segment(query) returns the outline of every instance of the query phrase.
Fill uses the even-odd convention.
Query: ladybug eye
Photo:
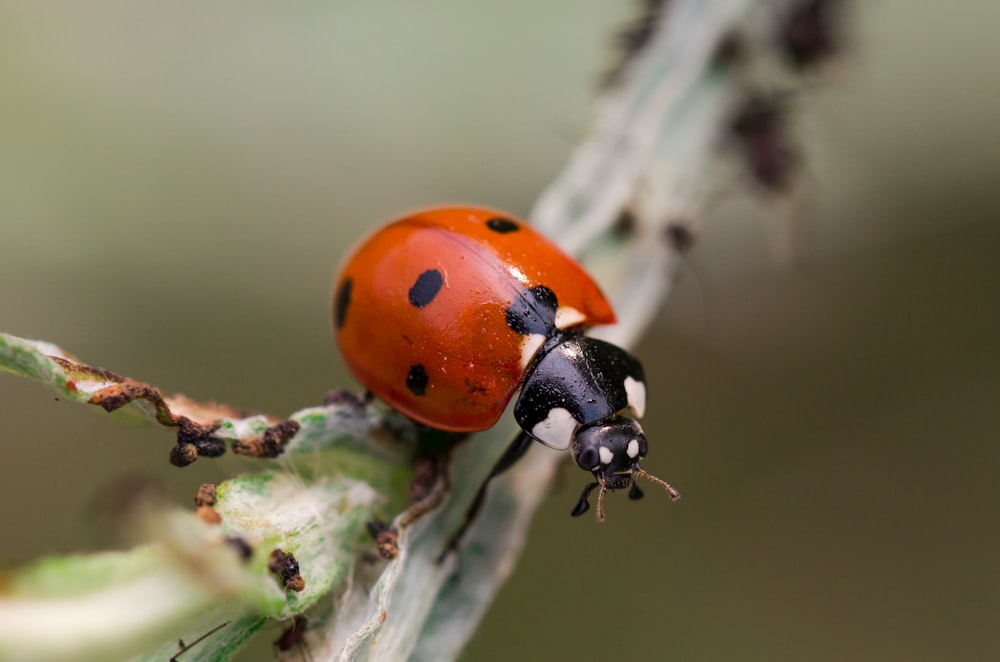
[[[647,445],[645,437],[640,436],[640,437],[631,439],[626,446],[626,453],[630,459],[635,460],[644,457],[647,451]]]
[[[580,451],[576,458],[578,465],[585,470],[595,470],[599,464],[599,453],[594,447],[589,446]]]

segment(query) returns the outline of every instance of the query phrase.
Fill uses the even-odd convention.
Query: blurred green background
[[[800,99],[796,135],[806,145],[805,194],[794,228],[808,238],[796,252],[797,269],[772,259],[767,204],[738,204],[722,193],[676,290],[637,353],[646,363],[655,403],[644,424],[653,445],[646,468],[672,481],[686,496],[676,505],[652,491],[642,503],[611,499],[607,524],[567,517],[583,480],[571,472],[538,515],[524,558],[467,650],[466,659],[874,660],[986,660],[1000,657],[999,410],[1000,406],[1000,199],[1000,88],[996,74],[998,3],[858,3],[848,57]],[[329,338],[327,300],[332,274],[345,248],[365,230],[406,208],[446,201],[476,201],[524,214],[588,125],[594,82],[608,61],[610,34],[633,13],[632,3],[580,0],[545,3],[383,2],[22,2],[0,3],[0,330],[57,342],[86,361],[189,395],[282,414],[319,400],[327,389],[350,383]],[[125,476],[145,476],[186,505],[199,484],[260,465],[230,457],[178,470],[166,464],[172,436],[159,428],[127,427],[13,376],[1,376],[0,559],[9,566],[44,554],[103,548],[112,534],[98,515],[101,494]],[[270,659],[267,644],[242,659]]]

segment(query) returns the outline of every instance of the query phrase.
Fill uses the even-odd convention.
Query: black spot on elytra
[[[351,299],[353,283],[352,279],[348,278],[341,283],[336,295],[334,310],[334,318],[336,329],[342,328]]]
[[[406,386],[414,395],[423,396],[425,393],[428,381],[428,375],[423,365],[419,364],[415,364],[410,367],[406,380]]]
[[[515,222],[508,219],[500,218],[493,218],[485,222],[486,226],[491,230],[498,233],[503,234],[514,232],[520,229],[520,226]]]
[[[412,305],[418,308],[422,308],[429,304],[433,300],[440,290],[443,284],[443,278],[440,271],[436,269],[431,269],[421,273],[409,291],[409,300]]]
[[[555,294],[548,288],[544,286],[535,286],[524,291],[506,310],[506,321],[508,326],[516,332],[523,335],[538,334],[549,336],[555,332],[555,316],[558,304]]]

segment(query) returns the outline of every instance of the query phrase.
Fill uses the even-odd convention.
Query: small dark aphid
[[[194,444],[190,443],[179,443],[171,449],[169,460],[172,465],[179,467],[184,467],[189,465],[195,461],[199,457],[198,451]]]
[[[615,44],[618,48],[619,54],[617,60],[604,75],[601,82],[602,88],[610,88],[619,83],[632,60],[648,45],[654,33],[662,12],[667,4],[667,0],[642,0],[639,16],[626,26],[616,35]]]
[[[253,548],[244,538],[237,536],[227,536],[225,539],[226,544],[230,545],[237,553],[243,562],[247,562],[252,558],[253,552]]]
[[[626,208],[620,212],[611,229],[615,236],[626,238],[632,235],[636,230],[638,223],[635,214],[631,210]]]
[[[687,253],[694,246],[695,240],[695,236],[688,222],[681,220],[669,222],[664,231],[667,239],[671,246],[679,253]]]
[[[233,442],[232,449],[234,453],[251,457],[268,458],[276,458],[284,452],[286,444],[299,430],[301,426],[297,421],[287,419],[269,427],[261,436],[243,438]]]
[[[748,46],[746,38],[742,33],[737,30],[732,30],[723,35],[718,43],[712,57],[712,63],[715,68],[720,69],[725,69],[733,65],[738,64],[745,60],[748,54]]]
[[[283,582],[283,586],[287,589],[297,592],[304,590],[305,584],[304,580],[301,575],[299,565],[294,556],[276,548],[272,553],[268,565],[268,570],[281,578]]]
[[[212,457],[218,457],[225,453],[226,449],[224,440],[211,436],[221,427],[217,424],[207,425],[201,425],[185,417],[178,417],[178,424],[177,445],[194,444],[199,456]]]
[[[803,70],[815,67],[836,54],[839,49],[838,28],[839,12],[843,4],[840,0],[796,0],[781,21],[778,35],[779,46],[794,69]]]
[[[367,528],[369,533],[376,542],[379,554],[384,559],[391,560],[397,557],[399,553],[399,547],[398,534],[394,528],[383,522],[375,520],[367,523]]]
[[[788,114],[784,96],[776,93],[768,94],[756,92],[747,96],[739,106],[730,123],[730,131],[736,140],[748,169],[754,180],[764,189],[773,193],[785,192],[789,187],[794,170],[799,161],[799,155],[787,134]]]
[[[213,507],[217,500],[217,496],[216,485],[207,483],[200,486],[194,498],[194,501],[197,507],[196,514],[201,520],[209,524],[215,525],[221,523],[222,517]]]
[[[279,636],[273,643],[276,652],[286,652],[298,647],[302,650],[305,658],[309,659],[305,646],[304,638],[308,624],[308,619],[303,615],[296,615],[291,623]]]
[[[177,418],[178,433],[176,446],[170,452],[170,462],[176,466],[183,467],[193,463],[199,456],[210,457],[219,457],[226,452],[225,441],[212,436],[218,429],[219,425],[202,425],[182,416]]]
[[[210,483],[206,483],[201,485],[198,489],[194,501],[197,506],[214,506],[217,501],[217,489],[215,485]]]

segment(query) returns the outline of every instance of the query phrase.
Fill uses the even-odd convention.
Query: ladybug
[[[665,482],[646,473],[638,464],[647,453],[647,442],[638,421],[645,409],[646,389],[642,366],[636,358],[613,344],[584,335],[589,327],[617,321],[610,302],[580,265],[524,222],[495,210],[475,207],[438,207],[410,214],[375,231],[348,256],[335,282],[332,305],[335,338],[351,372],[373,394],[417,422],[436,429],[457,432],[479,431],[495,424],[519,388],[513,414],[522,430],[484,481],[456,541],[471,522],[482,503],[488,481],[515,463],[535,440],[557,450],[570,450],[578,466],[594,475],[571,514],[579,516],[589,509],[588,496],[599,487],[597,517],[602,521],[604,492],[628,488],[631,499],[643,496],[634,480],[639,475],[663,486],[674,500],[680,495]]]

